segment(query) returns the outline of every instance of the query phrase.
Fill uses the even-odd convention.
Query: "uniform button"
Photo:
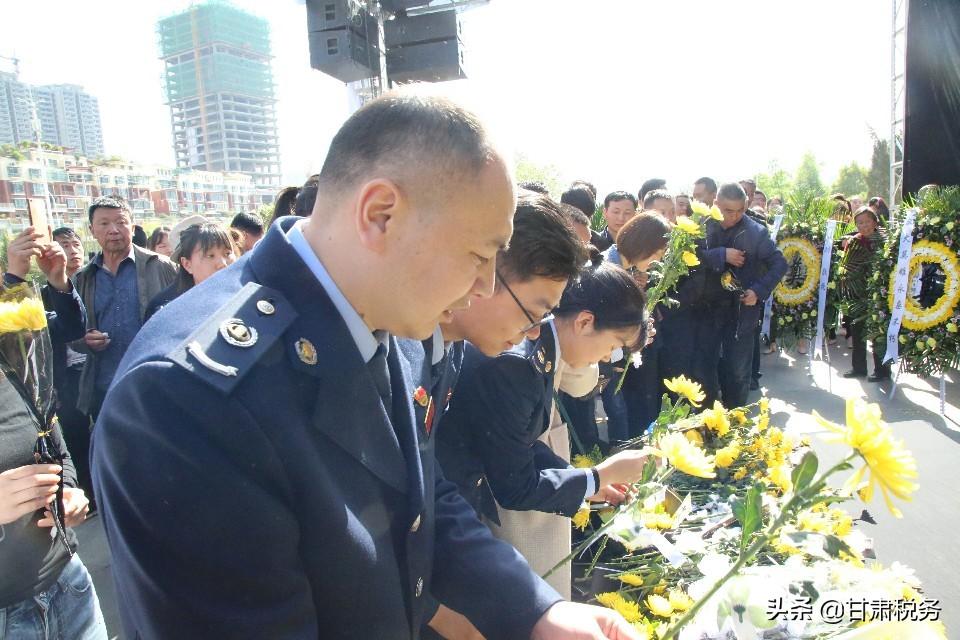
[[[477,487],[481,486],[483,480],[482,477],[477,480],[476,485]]]
[[[422,595],[423,587],[424,582],[422,577],[419,577],[416,584],[415,596],[418,598]]]
[[[418,530],[420,526],[421,522],[421,516],[418,514],[410,529],[411,533],[416,533]]]

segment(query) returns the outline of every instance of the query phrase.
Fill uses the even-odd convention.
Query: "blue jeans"
[[[60,638],[74,640],[107,640],[107,631],[94,586],[90,575],[78,556],[74,556],[62,571],[56,582],[47,590],[19,603],[0,610],[0,640],[44,640]]]

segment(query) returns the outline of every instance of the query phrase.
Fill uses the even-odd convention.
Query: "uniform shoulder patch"
[[[225,394],[229,394],[258,361],[282,336],[298,315],[289,302],[276,290],[252,282],[247,284],[210,316],[182,342],[167,355],[170,360]]]

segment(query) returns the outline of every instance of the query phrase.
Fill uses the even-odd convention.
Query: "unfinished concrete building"
[[[251,175],[259,188],[279,187],[281,175],[276,120],[276,112],[268,24],[266,20],[245,12],[221,0],[213,0],[160,20],[157,27],[161,57],[165,64],[165,86],[167,102],[171,110],[174,151],[178,167],[208,171],[241,172]]]

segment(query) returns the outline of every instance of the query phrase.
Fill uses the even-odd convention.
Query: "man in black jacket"
[[[716,203],[723,215],[723,221],[712,220],[707,223],[704,262],[709,269],[721,274],[729,273],[742,292],[732,306],[712,316],[705,316],[701,322],[711,323],[718,330],[701,333],[717,336],[713,343],[705,346],[704,352],[700,354],[704,362],[703,370],[707,376],[704,386],[710,403],[720,394],[727,409],[746,404],[749,387],[755,334],[758,330],[765,299],[770,295],[788,269],[782,254],[771,239],[766,227],[746,215],[747,195],[738,183],[727,183],[720,187]],[[713,367],[715,361],[720,367]]]

